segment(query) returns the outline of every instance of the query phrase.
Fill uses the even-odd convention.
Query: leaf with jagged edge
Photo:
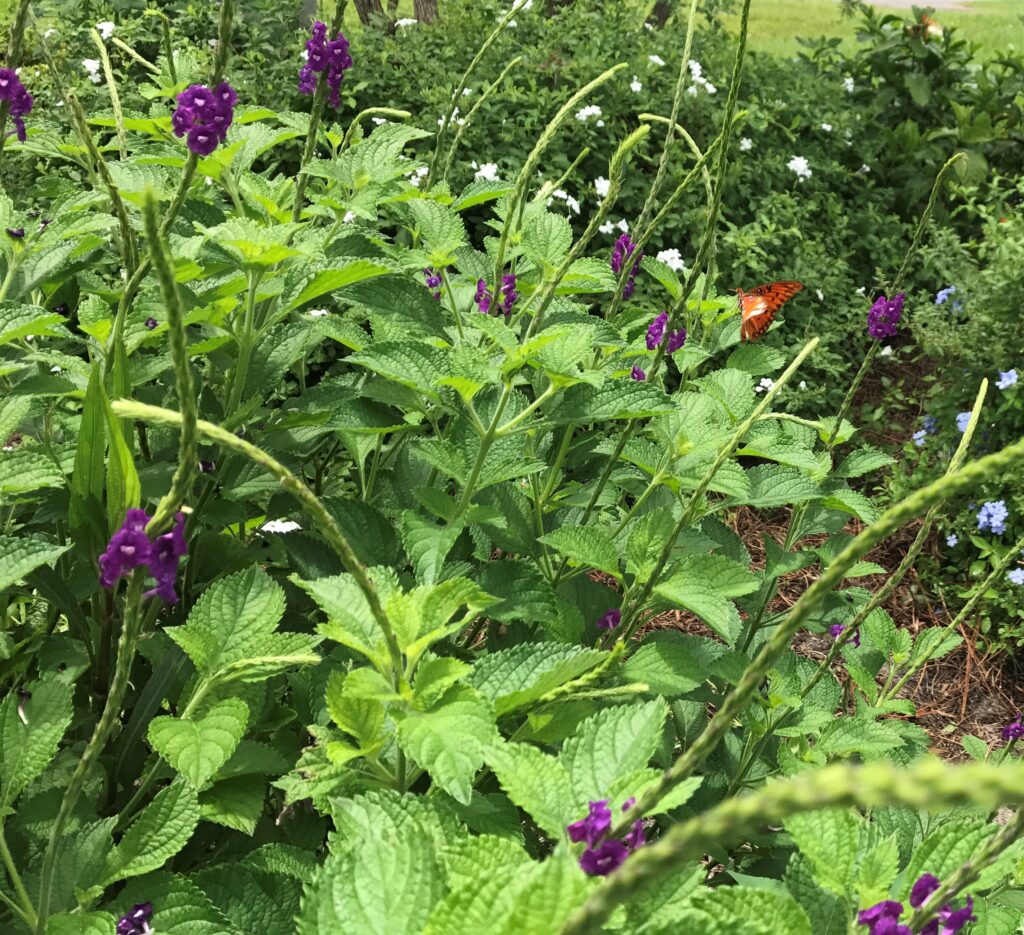
[[[48,917],[46,927],[46,935],[109,935],[114,929],[116,920],[113,915],[102,912],[64,912]]]
[[[552,620],[556,618],[555,595],[549,583],[532,562],[509,558],[504,558],[500,561],[485,564],[477,577],[481,587],[500,601],[487,609],[487,616],[491,619],[506,623],[517,621],[528,623],[538,623]]]
[[[734,604],[700,578],[686,574],[680,574],[654,588],[655,593],[671,605],[684,608],[698,616],[722,638],[731,647],[740,635],[742,624],[739,613]]]
[[[639,704],[620,705],[604,709],[580,723],[573,736],[563,743],[561,758],[569,774],[574,793],[578,804],[607,797],[609,789],[622,779],[647,766],[660,740],[668,708],[664,700],[659,698]]]
[[[506,837],[484,834],[478,836],[462,837],[441,849],[441,857],[444,864],[450,888],[456,891],[465,887],[471,888],[492,876],[500,876],[530,861],[530,856],[520,844]]]
[[[783,880],[789,892],[803,908],[811,922],[814,935],[847,935],[847,920],[849,916],[845,900],[839,899],[819,886],[813,878],[810,862],[798,852],[794,852],[787,864]]]
[[[398,721],[398,741],[403,750],[430,774],[435,783],[461,803],[468,804],[472,795],[472,781],[477,771],[483,766],[487,750],[500,741],[493,710],[488,702],[469,685],[454,685],[431,710],[420,712],[409,712]]]
[[[856,478],[881,469],[895,463],[892,457],[874,448],[863,448],[849,453],[837,467],[834,472],[836,476],[846,478]]]
[[[302,888],[302,882],[286,876],[265,874],[240,863],[227,863],[217,866],[204,868],[189,876],[236,927],[242,931],[262,935],[294,935],[294,917],[299,913]]]
[[[248,774],[218,781],[203,791],[199,798],[199,810],[203,819],[249,835],[253,834],[264,807],[267,785],[263,776]]]
[[[61,315],[37,306],[6,302],[0,302],[0,346],[31,337],[58,337],[66,334]]]
[[[31,694],[31,698],[20,698],[16,692],[9,691],[0,704],[0,808],[5,810],[11,806],[22,792],[41,774],[56,755],[59,743],[72,719],[72,685],[62,680],[51,678],[25,684],[23,688]],[[24,722],[19,712],[19,707],[24,715]]]
[[[914,882],[924,873],[930,873],[942,880],[973,858],[981,847],[998,829],[995,825],[981,821],[962,821],[954,820],[943,823],[917,845],[902,878],[903,885],[897,899],[906,899]]]
[[[42,565],[48,565],[69,549],[70,545],[59,545],[37,536],[0,536],[0,590],[4,590],[19,581],[32,571]]]
[[[746,935],[778,935],[779,931],[791,935],[813,935],[807,914],[797,901],[786,892],[743,886],[720,886],[713,889],[700,889],[690,898],[695,920],[709,921],[716,926],[714,932],[739,933]],[[704,932],[699,926],[693,926],[687,919],[680,924],[679,932]]]
[[[677,405],[662,390],[650,383],[624,379],[608,380],[603,386],[576,385],[566,390],[545,411],[544,420],[553,424],[602,422],[612,420],[647,418],[674,411]]]
[[[311,881],[319,865],[317,858],[314,853],[297,846],[279,843],[267,843],[248,853],[241,859],[240,863],[262,873],[284,876],[305,883]]]
[[[833,721],[823,730],[817,744],[817,749],[831,758],[843,758],[855,755],[868,759],[877,757],[903,745],[903,738],[895,731],[893,722],[879,722],[863,717],[846,716]]]
[[[305,634],[295,632],[281,633],[277,628],[284,611],[284,591],[264,572],[255,566],[216,581],[204,592],[194,606],[184,626],[169,628],[165,631],[189,656],[201,677],[217,681],[261,680],[297,665],[316,664],[321,658],[312,651],[318,640]]]
[[[45,488],[56,488],[64,486],[65,478],[58,464],[50,457],[35,450],[20,448],[0,455],[0,495],[9,495],[30,493]]]
[[[439,525],[411,510],[407,510],[402,513],[401,522],[401,538],[406,551],[414,567],[418,581],[429,585],[437,581],[444,566],[445,560],[462,531],[462,524],[446,525]]]
[[[184,778],[179,777],[170,785],[161,790],[128,828],[120,842],[108,855],[102,882],[104,886],[158,869],[187,844],[199,821],[199,806],[195,790]]]
[[[487,762],[495,774],[502,788],[515,805],[527,812],[541,829],[551,838],[558,839],[565,833],[566,825],[582,815],[575,815],[576,797],[567,769],[557,758],[527,743],[508,743],[490,748],[487,754]]]
[[[437,268],[445,268],[454,260],[454,252],[466,244],[467,238],[464,224],[460,216],[450,208],[432,200],[418,199],[409,202],[408,206],[423,244],[430,254],[430,266]]]
[[[865,906],[874,905],[888,898],[890,888],[899,871],[899,847],[895,837],[882,837],[875,844],[862,858],[857,869],[856,890],[860,905]]]
[[[210,779],[227,763],[245,732],[249,716],[248,706],[239,698],[226,698],[206,710],[202,715],[183,718],[164,716],[154,718],[149,725],[148,738],[151,745],[174,769],[186,776],[196,790],[202,790]]]
[[[220,911],[196,883],[183,875],[160,872],[147,875],[144,879],[130,881],[128,885],[118,896],[112,911],[119,916],[128,912],[135,904],[149,902],[153,905],[154,913],[150,921],[151,929],[160,935],[254,935],[238,928]]]
[[[540,537],[539,541],[546,544],[564,556],[573,564],[605,572],[618,578],[620,574],[617,549],[609,531],[596,526],[564,526],[559,529]]]
[[[786,820],[785,826],[802,854],[809,860],[817,883],[834,894],[842,896],[849,892],[853,885],[861,821],[857,815],[849,809],[839,808],[830,808],[806,812],[792,816]]]
[[[819,485],[795,468],[779,465],[756,465],[745,472],[750,484],[750,493],[744,497],[729,498],[728,505],[748,504],[763,509],[805,502],[822,496]]]
[[[688,906],[691,896],[702,886],[706,874],[704,868],[698,865],[681,867],[664,877],[659,878],[642,885],[635,893],[631,894],[625,904],[628,932],[637,932],[673,930],[680,916],[680,912]]]
[[[873,523],[878,516],[878,511],[868,498],[863,494],[849,488],[844,481],[834,478],[822,486],[822,505],[856,517],[866,524]]]

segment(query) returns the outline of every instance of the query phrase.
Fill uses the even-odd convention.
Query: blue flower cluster
[[[978,531],[990,531],[996,535],[1002,535],[1006,529],[1005,521],[1008,517],[1008,510],[1004,500],[985,502],[977,514]]]

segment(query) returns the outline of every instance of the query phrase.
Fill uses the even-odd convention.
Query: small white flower
[[[702,67],[700,63],[691,59],[688,62],[688,67],[692,78],[695,82],[702,77]]]
[[[575,214],[580,214],[580,205],[579,201],[571,196],[567,196],[565,200],[568,208]]]
[[[601,117],[603,112],[599,106],[595,105],[589,105],[580,109],[575,115],[576,119],[581,122],[584,123],[588,121],[590,117]]]
[[[717,89],[714,85],[707,81],[704,86],[705,90],[708,95],[713,95],[717,93]]]
[[[869,165],[863,163],[858,172],[858,174],[865,174],[863,175],[869,174],[871,170]]]
[[[599,197],[603,198],[607,196],[610,188],[610,181],[603,177],[597,177],[594,181],[594,185],[596,193]]]
[[[50,373],[58,374],[62,372],[62,367],[55,365],[50,368]]]
[[[692,85],[687,88],[687,94],[692,96],[696,96],[699,92],[696,85]]]
[[[663,263],[671,269],[677,272],[682,271],[685,267],[680,251],[676,248],[670,248],[659,252],[656,256],[656,260]]]
[[[599,227],[599,231],[603,234],[611,234],[614,232],[615,226],[610,220],[604,223]]]
[[[801,390],[805,390],[807,389],[807,385],[806,381],[802,380],[801,380],[798,385],[799,389]]]
[[[649,22],[645,22],[644,25],[645,29],[649,31],[653,31],[654,29],[654,25]]]
[[[474,92],[473,88],[469,87],[465,87],[462,92],[462,97],[471,96]]]
[[[347,211],[343,218],[343,224],[348,224],[356,219],[356,214],[352,211]]]
[[[661,67],[665,65],[665,61],[659,56],[655,54],[647,56],[650,63],[658,67]]]
[[[218,48],[219,42],[217,38],[208,38],[207,43],[208,47],[212,50],[216,50]],[[306,56],[308,59],[308,49],[306,52]]]
[[[879,356],[884,357],[891,357],[893,354],[893,349],[891,345],[887,345],[879,351]]]
[[[643,86],[636,75],[634,75],[630,84],[630,89],[635,93],[641,93]]]
[[[283,534],[295,531],[301,529],[301,525],[296,522],[288,520],[272,520],[265,523],[260,527],[260,531],[265,532]]]
[[[326,317],[330,312],[326,309],[311,309],[308,311],[308,315],[313,318],[319,318]]]
[[[43,35],[44,40],[49,40],[53,36],[58,35],[58,30],[54,28],[48,28]]]
[[[81,64],[88,74],[90,81],[95,84],[100,84],[102,79],[100,74],[101,64],[99,60],[89,59],[83,59]]]
[[[212,178],[207,176],[204,181],[206,186],[212,186],[213,184],[213,180]]]
[[[476,170],[474,178],[489,181],[497,181],[499,180],[497,163],[484,163],[477,168],[475,164],[473,166]]]
[[[595,125],[598,128],[603,128],[605,125],[605,121],[602,119],[598,119]]]
[[[385,118],[373,116],[372,115],[371,120],[375,125],[379,126],[384,124],[388,122]]]
[[[394,26],[397,28],[402,28],[414,25],[416,25],[418,21],[414,18],[402,18],[395,21]]]
[[[866,287],[862,286],[855,290],[858,295],[864,296],[866,292]]]
[[[425,166],[421,166],[413,171],[409,179],[410,183],[415,187],[419,187],[422,181],[429,173],[429,167]]]
[[[103,21],[95,25],[95,28],[104,41],[110,39],[115,29],[115,23],[108,21]]]
[[[819,125],[822,131],[829,133],[832,132],[833,128],[832,124],[826,122]]]
[[[510,20],[507,24],[507,28],[517,28],[517,21],[513,19],[514,20]]]
[[[816,295],[819,301],[824,301],[824,294],[820,288],[815,290]]]
[[[12,445],[4,445],[2,449],[2,451],[6,452],[10,452],[15,450],[14,446]]]
[[[766,377],[761,379],[757,387],[755,387],[755,392],[759,394],[773,389],[775,385],[774,381]]]
[[[745,137],[740,139],[739,146],[740,151],[747,152],[751,150],[753,146],[752,138]]]
[[[812,171],[809,166],[807,159],[801,156],[794,156],[787,164],[787,168],[791,170],[799,179],[803,180],[812,176]]]
[[[847,93],[853,93],[855,85],[852,77],[847,76],[843,80],[843,85]]]
[[[624,219],[620,219],[616,226],[623,233],[629,233],[629,227],[628,222]]]

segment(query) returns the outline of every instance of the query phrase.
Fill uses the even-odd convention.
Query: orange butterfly
[[[741,338],[743,342],[756,340],[767,331],[780,307],[786,302],[803,289],[803,284],[795,281],[783,281],[758,286],[747,292],[741,289],[737,289],[741,314]]]

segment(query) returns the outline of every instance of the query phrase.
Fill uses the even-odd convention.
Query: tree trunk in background
[[[664,28],[673,11],[673,5],[671,0],[656,0],[647,21],[657,28]]]
[[[355,5],[360,21],[364,25],[382,25],[386,20],[385,14],[380,0],[355,0]]]
[[[426,24],[431,24],[437,21],[438,17],[438,0],[414,0],[414,17],[418,22]]]
[[[399,0],[389,0],[388,9],[388,14],[391,19],[395,19],[399,3]]]

